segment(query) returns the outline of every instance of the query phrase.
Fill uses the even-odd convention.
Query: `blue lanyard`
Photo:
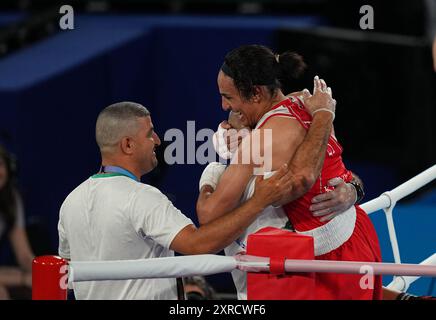
[[[138,180],[137,177],[129,171],[123,168],[116,166],[102,166],[100,170],[100,172],[105,173],[118,173],[126,176],[134,180],[139,182],[139,178]]]

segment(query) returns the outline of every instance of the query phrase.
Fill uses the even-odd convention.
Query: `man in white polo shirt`
[[[87,179],[68,195],[61,208],[58,227],[59,235],[59,255],[72,261],[93,261],[143,259],[173,256],[175,251],[186,254],[216,253],[231,243],[249,226],[264,208],[285,198],[290,190],[291,177],[286,164],[270,179],[257,178],[254,197],[222,217],[196,229],[192,221],[180,212],[158,189],[140,182],[140,177],[156,167],[157,161],[154,150],[161,142],[154,130],[150,115],[147,109],[141,105],[130,102],[115,103],[104,109],[98,117],[96,125],[96,138],[102,157],[102,166],[100,172]],[[76,299],[173,299],[177,297],[175,279],[139,279],[119,281],[94,281],[73,283]],[[214,189],[222,172],[213,172],[209,171],[202,174],[199,186],[208,185]],[[330,130],[320,127],[315,130]]]

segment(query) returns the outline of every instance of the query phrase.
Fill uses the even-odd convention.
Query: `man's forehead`
[[[148,128],[151,127],[153,127],[151,116],[149,115],[149,116],[137,118],[139,119],[137,120]]]

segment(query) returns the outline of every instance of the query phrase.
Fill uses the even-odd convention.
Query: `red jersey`
[[[320,175],[310,190],[303,196],[289,203],[283,207],[295,230],[300,231],[314,230],[330,222],[321,222],[319,217],[314,217],[309,209],[313,196],[333,190],[327,183],[331,178],[340,177],[346,182],[352,181],[352,174],[345,166],[342,160],[342,147],[334,136],[330,135],[323,165]],[[351,236],[337,248],[316,257],[317,260],[367,261],[372,262],[381,262],[381,254],[377,235],[371,221],[367,215],[360,207],[356,205],[356,217]],[[360,282],[362,275],[319,273],[316,277],[316,293],[317,299],[381,299],[382,282],[380,276],[374,277],[373,289],[362,288]],[[256,128],[260,128],[272,117],[276,116],[293,118],[299,122],[307,131],[312,121],[312,117],[305,108],[303,103],[300,99],[291,97],[274,106],[259,122]],[[335,235],[325,235],[329,237]]]

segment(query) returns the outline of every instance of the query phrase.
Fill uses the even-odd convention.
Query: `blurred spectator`
[[[0,242],[4,242],[8,238],[18,263],[19,267],[0,266],[0,299],[21,298],[21,299],[30,298],[31,278],[31,272],[32,262],[34,255],[28,241],[27,235],[25,229],[23,202],[15,186],[15,164],[9,153],[0,145]]]
[[[216,299],[215,295],[215,291],[211,285],[206,281],[204,277],[200,276],[193,276],[191,277],[186,277],[183,279],[186,298],[186,300],[212,300]]]

